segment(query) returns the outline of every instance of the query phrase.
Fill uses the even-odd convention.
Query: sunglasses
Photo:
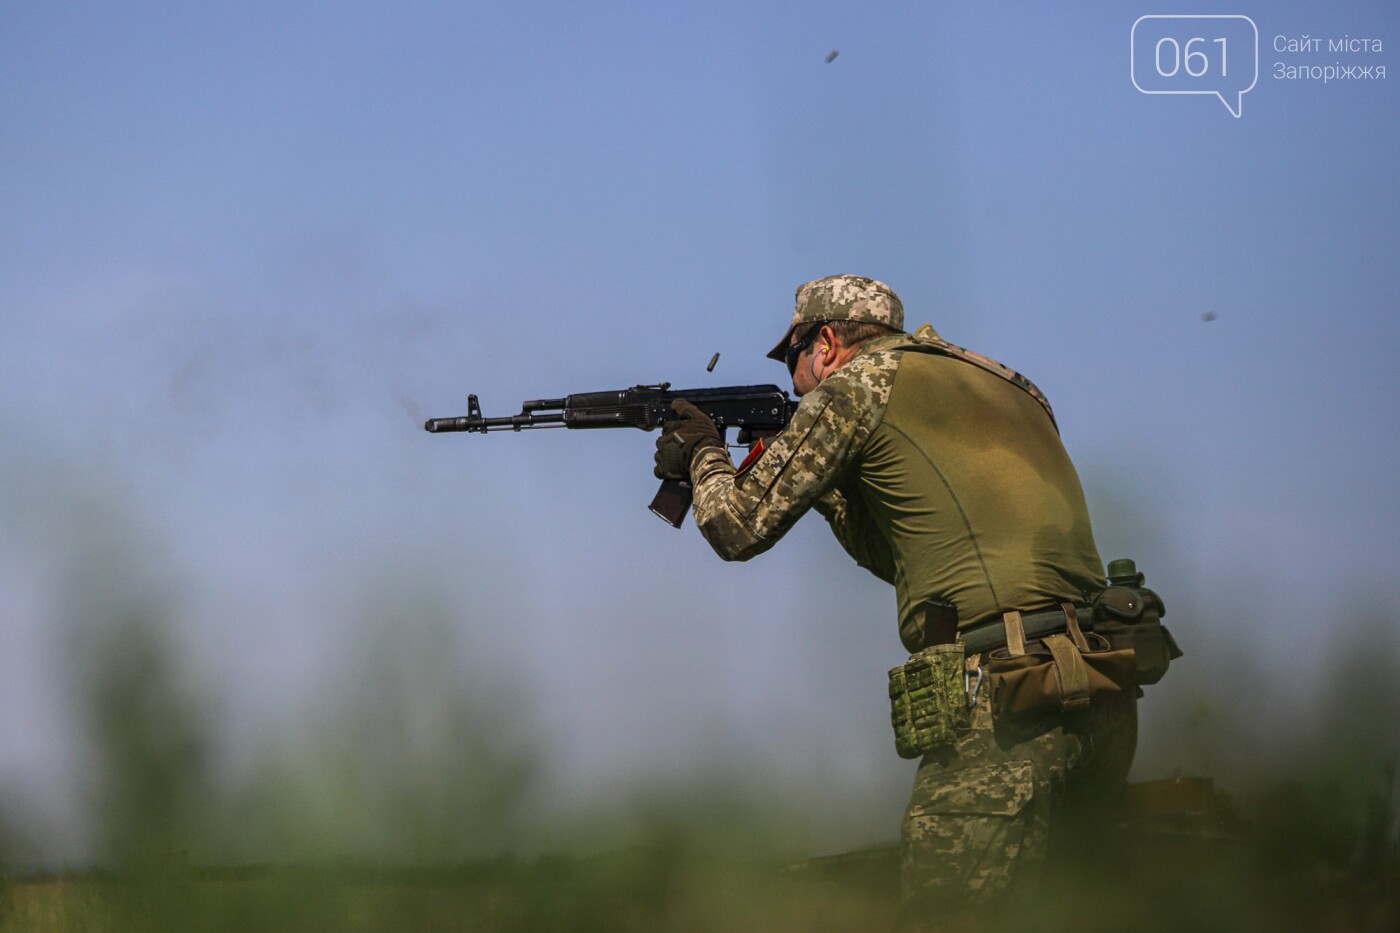
[[[800,339],[789,346],[785,352],[784,359],[791,377],[795,375],[796,364],[800,356],[812,343],[820,332],[821,328],[827,325],[830,321],[816,321]]]

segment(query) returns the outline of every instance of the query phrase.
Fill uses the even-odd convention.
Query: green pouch
[[[898,755],[907,759],[917,758],[934,749],[951,744],[961,732],[970,728],[967,698],[964,644],[960,638],[953,643],[926,648],[912,655],[906,663],[889,671],[889,693],[891,701],[891,715]]]

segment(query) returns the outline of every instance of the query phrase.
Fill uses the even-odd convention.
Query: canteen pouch
[[[1003,616],[1008,646],[989,652],[983,666],[990,686],[990,699],[993,715],[998,718],[1086,710],[1093,695],[1120,692],[1134,687],[1135,659],[1132,649],[1115,649],[1107,639],[1092,633],[1085,635],[1078,624],[1075,607],[1067,603],[1061,606],[1066,615],[1067,631],[1026,643],[1020,612],[1008,612]]]
[[[966,686],[966,664],[964,643],[959,639],[952,643],[928,647],[910,656],[904,664],[889,671],[889,694],[891,702],[891,716],[898,754],[905,759],[919,758],[928,751],[952,744],[960,733],[970,728]]]
[[[1133,651],[1135,658],[1134,682],[1138,685],[1155,684],[1164,676],[1171,661],[1184,654],[1160,619],[1166,613],[1160,597],[1148,588],[1114,585],[1104,590],[1093,602],[1093,631],[1105,637],[1114,649]]]

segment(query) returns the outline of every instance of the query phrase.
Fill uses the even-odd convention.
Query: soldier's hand
[[[689,479],[691,461],[699,449],[710,446],[723,447],[723,436],[710,417],[694,405],[683,399],[675,399],[672,404],[672,409],[676,414],[676,419],[664,423],[662,432],[656,443],[654,475],[660,479]]]

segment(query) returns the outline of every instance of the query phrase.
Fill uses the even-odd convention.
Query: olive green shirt
[[[1105,583],[1081,486],[1047,407],[1031,394],[1039,391],[1015,373],[1017,382],[939,350],[937,336],[927,324],[915,334],[868,341],[850,361],[803,397],[790,423],[741,473],[718,447],[701,450],[691,465],[696,525],[725,560],[745,560],[769,548],[811,507],[825,516],[838,540],[858,563],[896,587],[901,639],[911,652],[921,645],[919,606],[931,599],[954,603],[964,629],[1013,609],[1034,610],[1100,590]]]

